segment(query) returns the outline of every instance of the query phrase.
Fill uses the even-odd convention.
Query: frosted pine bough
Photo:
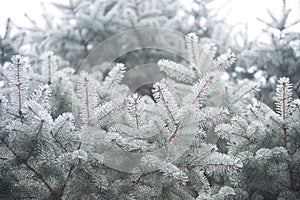
[[[200,49],[196,34],[189,34],[186,38],[191,66],[186,66],[164,59],[158,62],[161,69],[168,77],[155,84],[153,88],[154,101],[150,97],[130,94],[127,86],[121,83],[126,70],[123,64],[116,64],[103,80],[98,80],[94,74],[82,73],[78,75],[70,68],[59,69],[52,53],[45,54],[42,72],[32,71],[20,56],[14,57],[13,62],[5,71],[3,80],[6,87],[1,87],[1,158],[2,168],[8,172],[3,178],[8,185],[5,195],[9,197],[16,193],[20,197],[27,197],[51,199],[141,199],[145,198],[164,199],[222,199],[231,198],[240,193],[233,185],[218,181],[219,176],[237,177],[236,169],[243,167],[242,158],[233,154],[224,154],[219,152],[215,144],[207,142],[207,136],[214,131],[214,126],[231,117],[236,104],[242,105],[247,94],[233,91],[222,92],[220,74],[235,61],[234,55],[229,52],[214,59],[216,49],[212,44]],[[215,94],[220,94],[227,100],[216,101]]]

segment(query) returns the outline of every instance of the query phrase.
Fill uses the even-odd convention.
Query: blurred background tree
[[[273,10],[268,10],[268,19],[257,19],[266,26],[254,41],[250,41],[246,36],[246,32],[243,33],[243,42],[235,48],[238,56],[238,62],[233,75],[238,79],[245,78],[252,80],[260,81],[262,83],[261,90],[258,94],[258,98],[273,108],[274,103],[274,99],[271,98],[274,96],[275,83],[279,78],[284,76],[290,78],[292,84],[294,85],[295,93],[300,96],[299,86],[300,76],[300,53],[299,49],[300,43],[300,22],[299,18],[294,19],[290,16],[299,10],[299,8],[291,8],[291,1],[282,0],[282,5],[280,14],[278,14]]]
[[[31,22],[31,26],[27,27],[20,27],[20,31],[23,31],[26,35],[25,43],[29,49],[24,52],[31,57],[38,59],[38,55],[46,51],[50,50],[61,57],[65,60],[69,61],[71,66],[77,69],[82,61],[89,53],[94,48],[100,43],[106,39],[116,34],[136,28],[154,27],[167,28],[173,29],[185,34],[193,31],[198,33],[202,37],[210,38],[214,32],[214,28],[216,24],[225,23],[225,20],[217,20],[217,11],[208,6],[213,0],[198,1],[200,0],[194,0],[191,8],[184,6],[180,0],[173,1],[169,0],[164,0],[160,1],[154,0],[148,0],[144,1],[138,0],[115,0],[111,1],[93,0],[70,0],[68,4],[58,3],[53,4],[59,11],[61,15],[55,16],[48,12],[44,6],[43,16],[45,23],[45,27],[41,27],[33,20],[28,17]],[[145,63],[156,63],[160,58],[164,57],[174,59],[174,55],[162,51],[149,49],[141,51],[135,51],[118,58],[117,62],[123,62],[128,68]],[[179,58],[175,58],[178,62]]]
[[[0,34],[0,65],[2,65],[3,66],[5,62],[10,61],[11,57],[12,56],[18,53],[18,51],[21,45],[23,44],[24,34],[12,34],[11,32],[12,28],[12,24],[10,18],[8,18],[6,22],[5,31],[4,35],[2,37]]]

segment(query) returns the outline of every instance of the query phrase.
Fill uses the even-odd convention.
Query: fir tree
[[[228,154],[236,156],[242,160],[244,164],[241,172],[231,176],[227,177],[236,188],[235,190],[240,199],[299,199],[299,170],[297,166],[299,163],[299,136],[300,126],[299,122],[300,116],[300,100],[292,98],[292,87],[289,78],[284,77],[278,80],[275,96],[275,101],[276,109],[274,110],[262,102],[258,102],[248,107],[241,113],[232,118],[230,123],[217,125],[216,132],[219,136],[227,141],[227,146]]]
[[[221,54],[236,38],[223,38],[230,28],[217,26],[216,10],[210,10],[207,6],[212,0],[194,1],[195,9],[183,10],[184,16],[180,17],[177,12],[180,7],[179,2],[166,0],[126,1],[70,0],[68,5],[54,4],[65,16],[57,22],[54,16],[45,14],[45,28],[38,27],[33,20],[31,28],[23,29],[15,36],[11,36],[11,24],[8,19],[6,34],[1,39],[0,94],[0,199],[202,199],[299,199],[299,154],[300,104],[299,99],[293,97],[293,86],[299,93],[299,58],[299,32],[290,32],[288,22],[291,11],[283,0],[282,15],[278,17],[269,12],[271,22],[263,21],[270,29],[266,32],[270,40],[267,45],[245,41],[245,46],[236,49],[240,61],[228,76],[235,79],[223,80],[223,76],[236,60],[235,55],[230,50]],[[186,34],[186,41],[188,60],[184,61],[157,50],[129,53],[116,59],[114,64],[107,66],[106,71],[98,71],[97,65],[92,71],[78,71],[79,62],[100,42],[121,31],[149,26],[173,28],[187,33],[191,29],[198,33]],[[148,83],[148,92],[142,93],[140,89],[132,89],[124,80],[127,71],[135,65],[156,61],[159,69],[165,76],[154,83]],[[30,47],[28,60],[20,55],[10,57],[18,52],[24,36]],[[261,93],[259,84],[255,82],[255,73],[261,72],[266,80]],[[187,26],[191,16],[195,20],[191,27]],[[280,76],[276,89],[272,89],[272,85]],[[219,53],[216,45],[206,42],[213,41],[220,45]],[[133,37],[134,42],[142,43],[139,37]],[[270,97],[275,99],[274,108],[270,104]],[[258,93],[261,98],[259,102],[254,96]],[[49,52],[43,53],[51,48],[56,54]],[[269,97],[263,97],[267,90]],[[297,25],[297,20],[289,26]],[[23,35],[29,31],[34,34]],[[103,66],[107,63],[97,63]]]

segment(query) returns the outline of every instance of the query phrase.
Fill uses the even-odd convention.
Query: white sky
[[[51,4],[51,2],[68,2],[68,0],[0,0],[0,35],[3,35],[5,30],[6,21],[9,16],[17,25],[21,26],[30,24],[27,19],[24,15],[25,15],[26,12],[32,19],[37,19],[37,23],[41,22],[41,18],[43,10],[42,9],[41,3],[42,1],[44,5],[48,7],[48,12],[51,13],[58,13],[56,9]]]
[[[265,18],[266,16],[267,9],[275,10],[280,11],[282,0],[219,0],[216,1],[216,6],[221,6],[224,1],[230,1],[226,4],[226,8],[229,13],[227,20],[231,23],[242,23],[249,22],[249,31],[251,35],[255,35],[259,33],[263,25],[257,21],[257,17],[261,18]],[[40,4],[42,1],[46,6],[50,6],[50,2],[68,2],[68,0],[26,0],[0,0],[0,34],[3,35],[5,28],[5,23],[7,18],[10,17],[17,24],[23,26],[28,24],[28,20],[24,17],[24,13],[27,13],[31,18],[36,19],[41,19],[42,10]],[[300,0],[286,0],[288,7],[294,7],[298,12],[300,8]],[[51,6],[47,10],[51,13],[57,13],[56,9]],[[300,19],[300,13],[293,13],[294,18]],[[189,6],[191,1],[191,0],[180,0]]]

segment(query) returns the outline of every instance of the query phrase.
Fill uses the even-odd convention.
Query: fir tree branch
[[[68,151],[60,141],[58,139],[56,134],[55,136],[51,130],[50,133],[54,139],[56,143],[57,143],[59,147],[61,147],[64,151],[65,152],[67,153]]]
[[[166,109],[169,116],[170,116],[173,123],[174,124],[176,124],[177,123],[175,117],[175,116],[171,110],[171,108],[169,106],[169,102],[165,96],[164,92],[164,88],[159,84],[157,84],[157,90],[154,91],[158,93],[159,97],[162,101],[164,106]]]
[[[203,153],[201,151],[201,154],[200,154],[188,162],[188,165],[192,166],[192,163],[199,159],[203,158],[209,154],[207,153],[210,153],[214,148],[215,147],[208,149],[207,150],[207,151]]]
[[[281,85],[283,86],[282,95],[282,114],[281,112],[282,117],[284,120],[285,122],[286,118],[287,106],[288,105],[287,100],[288,99],[287,94],[286,88],[286,84],[285,82]]]
[[[160,135],[163,135],[163,129],[162,131],[157,121],[155,119],[154,123],[156,126],[156,127],[159,131]]]
[[[235,54],[230,52],[230,50],[225,54],[223,54],[218,57],[215,65],[212,69],[209,70],[211,71],[215,71],[215,70],[217,71],[223,69],[225,69],[229,67],[236,61],[236,57]]]
[[[100,113],[102,114],[98,116],[97,119],[98,122],[103,120],[111,114],[117,110],[121,108],[126,104],[126,100],[123,101],[123,102],[118,105],[113,106],[115,107],[110,108],[103,113]],[[106,103],[109,104],[114,104],[111,102]],[[103,107],[106,107],[106,104],[104,104]],[[108,105],[110,106],[112,105]]]
[[[1,194],[0,193],[0,198],[3,198],[4,196],[4,199],[37,199],[40,197],[36,196],[22,196],[10,194],[9,195]]]
[[[49,53],[48,56],[47,68],[48,74],[48,83],[50,86],[51,82],[51,63],[50,65],[51,60],[51,56]]]
[[[188,165],[187,169],[194,174],[195,178],[198,179],[198,182],[203,184],[204,188],[203,186],[202,188],[207,191],[210,189],[210,184],[207,179],[203,174],[204,173],[203,170],[201,174],[199,174],[196,172],[195,172],[194,168],[191,167],[191,165]]]
[[[172,61],[164,59],[162,59],[158,61],[158,65],[161,71],[165,72],[169,77],[176,79],[179,81],[181,81],[191,83],[194,81],[195,77],[196,76],[192,73],[194,72],[190,70],[186,67],[182,65]]]
[[[103,84],[107,90],[109,90],[115,85],[121,82],[124,76],[126,68],[123,63],[117,63],[110,71],[106,77],[103,83]]]
[[[136,95],[138,94],[133,94],[132,96],[128,97],[127,102],[127,109],[130,115],[131,116],[133,117],[135,122],[134,121],[136,129],[139,129],[141,123],[140,120],[140,116],[142,111],[137,107],[140,106],[140,96]]]
[[[256,91],[258,87],[258,84],[255,84],[248,89],[244,90],[244,92],[240,94],[239,94],[238,98],[237,98],[234,100],[233,100],[232,104],[235,104],[244,98],[245,96],[253,91]]]
[[[114,108],[107,111],[107,112],[99,116],[98,116],[97,120],[100,121],[101,121],[111,114],[112,113],[118,109],[116,108]]]
[[[90,108],[89,96],[90,97],[89,91],[88,89],[89,81],[86,76],[84,79],[84,83],[83,87],[84,85],[85,99],[85,106],[87,117],[86,115],[87,119],[87,120],[88,125],[91,121],[90,120],[91,117]]]
[[[260,118],[259,117],[256,113],[254,109],[252,107],[249,109],[251,113],[255,116],[256,119]]]
[[[240,168],[241,166],[237,164],[233,164],[217,163],[206,163],[204,164],[185,165],[177,165],[178,168],[190,168],[203,167],[218,166],[225,167]]]
[[[66,120],[62,123],[54,134],[53,133],[51,130],[50,132],[54,137],[57,137],[59,133],[63,128],[66,124],[68,119]]]
[[[186,36],[186,42],[188,50],[189,60],[190,61],[192,66],[192,70],[196,72],[197,74],[197,72],[196,68],[199,67],[199,55],[200,55],[198,43],[198,37],[195,33],[191,33]]]
[[[249,141],[238,148],[239,151],[240,149],[240,151],[245,148],[254,143],[256,140],[249,140]],[[265,145],[264,145],[265,147],[267,146]],[[258,143],[259,143],[259,142],[258,141]]]
[[[20,119],[22,123],[24,119],[24,116],[21,116],[17,114],[7,111],[6,113],[13,116],[17,118],[21,118]]]
[[[194,121],[193,119],[193,122],[188,123],[189,125],[196,124],[204,124],[208,122],[217,120],[221,118],[221,120],[224,116],[228,115],[228,110],[226,109],[221,109],[218,111],[213,113],[209,113],[205,116],[200,118],[201,119],[197,119]]]
[[[202,98],[202,93],[203,93],[206,88],[207,90],[208,85],[211,81],[211,79],[205,80],[207,79],[203,80],[205,82],[203,83],[199,81],[199,84],[198,85],[200,86],[200,90],[198,87],[198,94],[197,92],[196,96],[192,102],[192,104],[195,104],[197,101],[198,100],[201,98]]]
[[[40,120],[42,121],[40,122],[38,130],[36,131],[34,139],[33,139],[29,142],[33,142],[32,143],[30,146],[30,148],[26,157],[27,158],[20,158],[22,159],[21,162],[21,163],[25,163],[28,162],[28,161],[33,154],[37,143],[38,143],[38,139],[40,134],[41,134],[44,122],[44,120]]]
[[[232,121],[234,122],[240,127],[244,130],[246,131],[247,129],[247,127],[246,127],[241,123],[240,122],[238,119],[234,118]],[[247,125],[248,125],[248,124],[247,123]]]
[[[142,177],[146,174],[143,173],[141,173],[136,179],[132,181],[133,185],[136,185],[141,181]]]
[[[291,103],[292,99],[292,86],[290,83],[290,82],[289,78],[283,77],[278,80],[278,83],[276,89],[276,103],[275,101],[276,106],[276,110],[280,115],[284,121],[286,121],[289,113],[288,114],[288,109]]]
[[[282,127],[283,131],[283,140],[284,146],[287,150],[288,149],[287,144],[287,128],[285,124],[284,123]]]
[[[134,111],[135,115],[136,129],[139,129],[139,122],[138,115],[139,117],[137,110],[137,99],[134,99]]]
[[[260,103],[255,106],[255,109],[252,107],[250,109],[251,113],[257,118],[255,119],[261,120],[261,116],[266,117],[264,116],[269,116],[269,119],[273,121],[278,127],[279,128],[281,129],[282,127],[281,123],[279,123],[281,122],[277,120],[273,117],[275,116],[276,118],[277,114],[271,110],[268,106],[261,102],[258,102]],[[269,115],[268,112],[270,112],[275,115]],[[262,114],[258,113],[261,112]],[[257,111],[255,110],[256,109],[257,109]]]
[[[34,173],[37,178],[43,182],[43,183],[51,193],[53,190],[49,184],[39,172],[32,166],[28,163],[28,161],[32,154],[34,150],[34,146],[31,146],[31,148],[28,153],[27,157],[24,159],[23,159],[18,155],[17,154],[4,139],[1,138],[1,140],[10,151],[15,157],[18,160],[25,165],[28,169]],[[42,120],[38,130],[37,131],[35,135],[35,139],[34,142],[37,142],[37,140],[42,129],[44,121]]]
[[[17,153],[10,147],[10,146],[5,140],[4,138],[0,138],[2,142],[8,149],[17,159],[18,157]]]
[[[173,140],[175,137],[179,129],[179,127],[177,124],[175,129],[167,141],[169,142]]]
[[[28,161],[27,159],[24,163],[22,160],[22,162],[29,170],[33,172],[38,179],[42,181],[42,182],[50,192],[53,192],[53,190],[49,183],[46,180],[35,168],[28,163]],[[20,156],[17,155],[17,154],[11,146],[2,138],[1,139],[1,140],[10,151],[16,158],[18,160]]]
[[[85,124],[91,125],[95,116],[94,117],[95,112],[94,110],[97,104],[96,87],[96,81],[90,74],[83,72],[82,72],[78,81],[78,92],[79,97],[82,101],[81,108],[81,118]]]
[[[231,130],[232,131],[228,130],[227,130],[221,127],[222,126],[217,126],[216,131],[216,132],[220,132],[224,133],[228,135],[232,135],[243,138],[249,141],[251,140],[250,138],[246,136],[235,132]]]
[[[51,90],[48,85],[45,85],[39,88],[40,93],[41,91],[40,96],[39,94],[37,101],[36,99],[37,103],[40,103],[38,104],[44,103],[41,101],[45,98],[48,98],[50,96]]]
[[[293,173],[293,169],[292,165],[290,161],[287,162],[288,166],[289,180],[289,188],[292,192],[294,189],[294,180],[293,175],[294,177]]]
[[[40,117],[36,111],[34,111],[32,107],[28,105],[27,108],[28,106],[29,111],[31,111],[35,116],[39,118]]]
[[[17,86],[18,92],[17,90],[18,98],[18,112],[19,116],[22,116],[22,104],[21,89],[21,84],[22,86],[20,75],[20,66],[21,68],[20,58],[17,58],[16,62],[17,72]]]
[[[287,126],[288,110],[292,100],[291,95],[292,97],[292,86],[290,83],[290,82],[289,78],[283,77],[279,79],[278,82],[276,89],[276,108],[278,113],[279,113],[283,120],[283,124],[281,128],[282,128],[283,132],[283,140],[284,146],[287,150]]]
[[[29,170],[33,172],[38,179],[42,181],[42,182],[51,193],[54,191],[52,187],[50,185],[42,175],[43,174],[41,174],[32,166],[27,162],[24,163],[24,164]]]
[[[23,57],[19,55],[17,55],[12,57],[12,63],[7,69],[9,81],[9,84],[11,91],[9,95],[10,97],[11,112],[14,112],[16,116],[18,115],[21,121],[22,124],[24,119],[23,116],[23,105],[25,105],[25,101],[28,100],[28,83],[29,69],[30,67],[25,62]]]
[[[16,181],[21,182],[21,181],[31,179],[35,177],[36,176],[27,176],[25,177],[24,177],[16,179]]]
[[[71,177],[72,173],[75,168],[75,166],[73,165],[71,165],[68,171],[68,172],[65,182],[60,188],[57,195],[60,197],[62,197],[64,193],[66,187]]]
[[[40,123],[39,127],[35,135],[35,139],[38,140],[39,136],[42,132],[43,126],[45,121],[43,120],[41,120]]]

